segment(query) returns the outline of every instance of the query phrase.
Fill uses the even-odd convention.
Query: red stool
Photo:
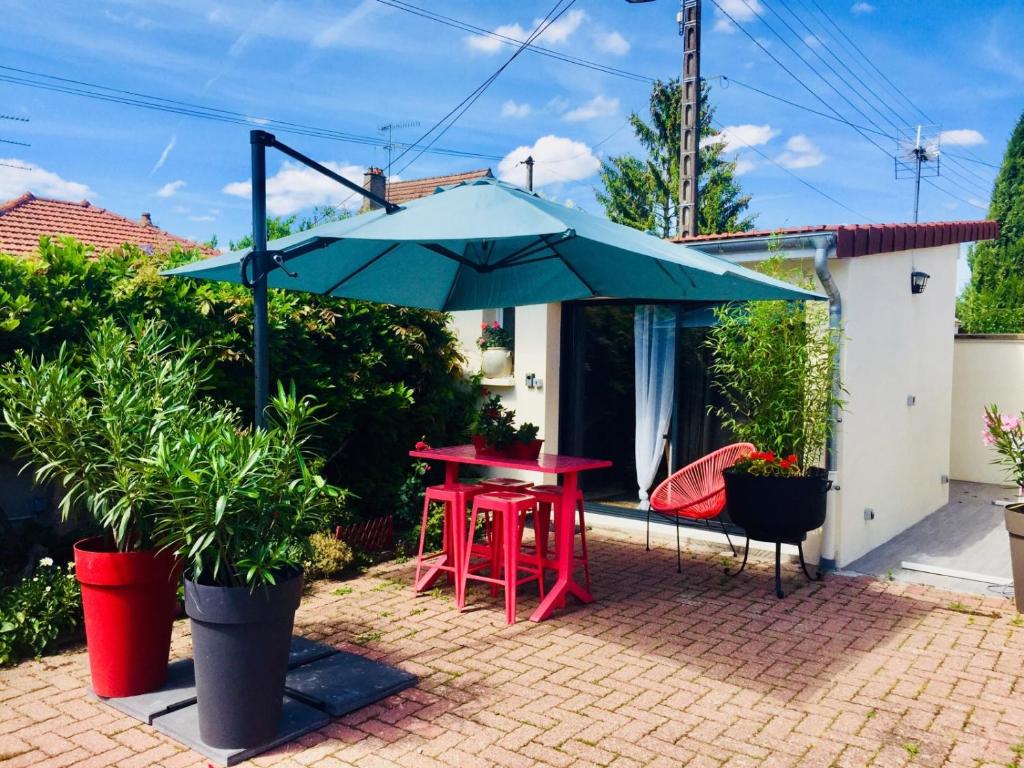
[[[481,478],[479,485],[489,491],[499,491],[522,492],[532,487],[532,482],[514,478],[500,477],[494,478]]]
[[[558,509],[562,498],[562,488],[557,485],[537,485],[526,492],[534,498],[537,508],[534,514],[535,537],[537,544],[538,554],[543,562],[547,560],[548,536],[551,526],[551,509]],[[573,547],[575,562],[583,565],[586,588],[590,591],[591,583],[586,536],[583,490],[577,490],[575,506],[580,531],[581,551],[579,556],[575,556],[575,539],[568,545]]]
[[[414,591],[420,592],[430,587],[442,572],[450,573],[450,579],[454,581],[457,601],[459,599],[460,581],[459,575],[462,559],[463,527],[468,502],[485,490],[477,484],[457,483],[451,484],[430,486],[426,489],[423,508]],[[444,503],[443,534],[443,543],[441,552],[428,555],[424,553],[425,536],[431,503]],[[430,566],[428,573],[421,578],[421,571],[425,564]]]
[[[491,584],[493,595],[500,586],[505,591],[506,624],[514,624],[516,619],[516,598],[518,585],[537,580],[542,600],[544,593],[542,560],[536,555],[532,556],[521,553],[521,536],[525,515],[534,509],[535,498],[526,494],[496,491],[479,494],[474,498],[461,570],[461,585],[457,587],[457,604],[460,611],[465,607],[466,582],[471,579]],[[479,514],[492,514],[490,543],[486,546],[473,544]],[[473,563],[473,557],[485,557],[485,562]],[[519,578],[520,571],[526,571],[529,575]],[[482,575],[479,571],[488,569],[488,575]]]

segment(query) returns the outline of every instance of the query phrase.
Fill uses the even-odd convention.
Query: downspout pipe
[[[832,233],[814,237],[815,254],[814,258],[815,272],[829,300],[829,326],[831,334],[840,335],[842,321],[842,298],[829,267],[829,259],[836,254],[836,235]],[[826,518],[823,529],[822,545],[818,568],[819,574],[836,569],[838,520],[834,492],[828,495]],[[838,471],[838,433],[842,420],[839,405],[833,405],[831,417],[833,423],[826,446],[826,468],[830,482],[830,490],[837,493],[840,489]],[[840,338],[833,357],[833,394],[837,401],[841,396],[841,357],[842,343]]]

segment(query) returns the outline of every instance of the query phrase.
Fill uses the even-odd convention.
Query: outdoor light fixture
[[[911,274],[911,286],[912,294],[919,294],[923,293],[930,275],[922,271],[914,270]]]

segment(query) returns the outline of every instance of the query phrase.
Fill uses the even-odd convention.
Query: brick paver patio
[[[779,602],[772,594],[771,565],[764,559],[735,581],[723,576],[721,552],[691,549],[677,575],[673,546],[644,551],[642,542],[618,533],[593,531],[590,536],[596,604],[572,605],[549,622],[504,627],[502,607],[481,589],[471,589],[472,611],[457,616],[447,588],[416,597],[410,591],[412,564],[386,564],[353,581],[318,583],[296,617],[300,633],[394,663],[421,676],[420,685],[252,761],[259,766],[407,766],[418,768],[449,766],[768,766],[955,766],[989,768],[1024,765],[1024,625],[1005,600],[955,594],[903,584],[833,576],[823,584],[805,585],[790,571],[790,596]],[[77,650],[0,672],[0,766],[205,766],[202,757],[86,696],[87,668],[84,651]],[[188,654],[188,624],[177,626],[174,654]]]

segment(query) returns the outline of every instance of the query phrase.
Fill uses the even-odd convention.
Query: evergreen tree
[[[1024,333],[1024,114],[1022,114],[1009,141],[1000,170],[995,181],[988,217],[1000,222],[1000,235],[997,240],[979,243],[972,248],[969,257],[971,279],[958,304],[957,313],[964,333]]]
[[[630,114],[630,122],[637,138],[647,153],[646,159],[628,154],[611,157],[602,162],[601,179],[604,188],[595,193],[611,220],[664,237],[675,236],[677,229],[678,205],[681,98],[678,78],[666,82],[656,81],[651,90],[649,123],[636,113]],[[724,143],[711,140],[718,134],[710,126],[714,113],[705,88],[701,105],[700,177],[698,181],[698,231],[703,234],[752,229],[754,217],[746,215],[751,196],[742,194],[735,177],[736,163],[723,158]]]

